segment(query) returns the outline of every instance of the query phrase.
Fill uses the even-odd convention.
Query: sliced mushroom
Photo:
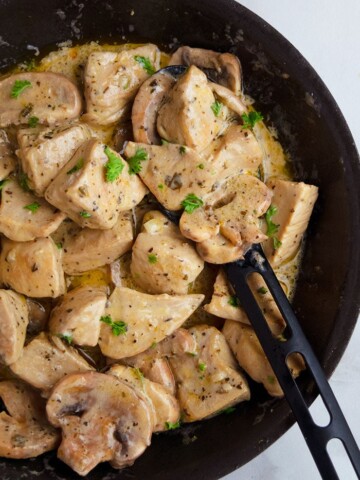
[[[61,263],[61,252],[50,238],[43,238],[37,239],[31,242],[16,242],[3,238],[2,241],[2,249],[0,259],[0,276],[4,284],[9,286],[18,292],[31,297],[36,298],[50,297],[55,298],[65,293],[65,285],[64,274]]]
[[[271,202],[271,193],[264,183],[251,175],[240,175],[231,178],[211,196],[207,197],[206,204],[191,213],[184,212],[180,220],[180,229],[183,236],[198,242],[197,249],[201,256],[210,263],[225,263],[240,258],[251,244],[263,241],[266,237],[261,231],[258,218],[266,212]]]
[[[62,440],[57,456],[80,475],[85,476],[101,462],[110,461],[113,468],[122,468],[132,464],[136,458],[140,456],[150,443],[153,426],[150,410],[146,402],[137,395],[133,389],[113,376],[95,372],[70,375],[62,380],[54,389],[47,403],[47,413],[49,420],[54,426],[62,428]]]
[[[140,369],[121,365],[114,365],[106,372],[114,376],[134,389],[137,395],[145,400],[149,405],[153,418],[153,431],[158,432],[166,430],[168,423],[175,423],[179,421],[180,415],[180,407],[175,397],[167,391],[165,387],[146,378],[144,376]]]
[[[160,144],[160,138],[157,131],[157,118],[158,112],[163,102],[176,81],[169,74],[159,72],[148,79],[142,84],[135,98],[132,109],[132,119],[134,139],[137,142],[149,144]]]
[[[222,331],[232,351],[236,357],[239,364],[251,378],[255,381],[263,384],[265,388],[271,396],[279,397],[283,397],[283,392],[254,331],[251,327],[231,320],[226,320]],[[306,368],[302,357],[298,354],[291,354],[287,362],[288,366],[294,378],[295,378]]]
[[[0,81],[0,127],[6,127],[12,124],[16,125],[27,124],[30,117],[36,117],[41,124],[52,125],[62,123],[69,120],[77,118],[81,113],[82,105],[81,95],[77,87],[67,78],[60,74],[49,72],[24,72],[9,76]]]
[[[62,340],[56,336],[50,336],[43,332],[29,342],[24,349],[22,355],[10,368],[16,375],[34,387],[44,391],[45,395],[54,385],[66,375],[79,372],[85,372],[93,369],[77,351],[77,350],[66,344]]]
[[[44,299],[38,300],[27,298],[26,300],[29,316],[29,324],[27,328],[27,332],[31,337],[38,334],[45,329],[47,322],[49,318],[52,307],[52,299]]]
[[[194,281],[204,268],[204,263],[202,259],[197,253],[193,245],[181,235],[179,229],[174,225],[169,225],[169,220],[158,211],[151,211],[144,216],[143,230],[137,237],[132,250],[131,272],[136,284],[149,293],[155,293],[184,294],[188,293],[189,284]]]
[[[65,295],[57,306],[52,310],[49,323],[49,330],[52,334],[66,338],[73,343],[77,345],[97,346],[100,332],[100,318],[104,311],[107,298],[102,288],[83,286],[72,290]]]
[[[117,287],[110,296],[104,316],[109,316],[112,322],[122,322],[122,331],[118,335],[115,327],[102,322],[99,344],[103,354],[108,357],[118,359],[132,356],[143,352],[153,344],[159,342],[179,328],[196,309],[204,299],[204,295],[200,294],[170,296],[166,294],[158,295],[150,295],[138,292],[127,288]]]
[[[48,423],[46,419],[44,400],[40,398],[39,394],[21,382],[14,380],[0,382],[0,397],[5,407],[5,411],[1,411],[0,416],[0,456],[13,459],[23,459],[35,457],[56,448],[59,442],[59,432]]]
[[[50,185],[45,192],[45,197],[50,203],[66,213],[71,219],[81,226],[96,229],[108,229],[113,227],[116,223],[120,212],[131,209],[140,202],[146,193],[146,188],[136,175],[130,175],[128,165],[117,153],[95,139],[91,139],[83,144]],[[119,166],[118,174],[111,178],[107,177],[109,165],[109,156],[114,159]]]
[[[306,231],[314,205],[318,196],[318,188],[312,185],[308,185],[302,182],[291,182],[279,179],[271,179],[267,184],[269,189],[273,192],[272,204],[277,207],[277,212],[272,217],[272,222],[277,226],[278,230],[276,234],[277,243],[274,249],[274,238],[270,237],[264,244],[264,251],[267,257],[273,266],[278,266],[294,256],[297,252],[304,233]]]
[[[222,121],[218,119],[213,109],[214,108],[215,98],[209,85],[205,74],[195,66],[190,66],[188,70],[179,79],[170,92],[165,102],[161,107],[158,113],[157,122],[157,129],[160,137],[170,142],[191,147],[197,150],[201,150],[208,146],[213,139],[217,136],[223,126]]]
[[[26,336],[26,330],[28,323],[28,311],[26,301],[24,297],[10,290],[0,290],[0,316],[1,320],[0,325],[0,360],[7,365],[14,363],[21,356]]]
[[[197,48],[192,48],[184,45],[174,52],[170,59],[169,65],[194,65],[208,72],[212,80],[232,90],[238,96],[241,92],[241,78],[242,74],[240,61],[235,55],[228,53],[221,53],[210,50]]]
[[[200,325],[188,329],[196,342],[196,351],[191,355],[187,354],[177,355],[169,359],[178,385],[178,396],[183,414],[183,421],[190,422],[207,418],[230,406],[250,398],[250,391],[245,378],[237,370],[236,363],[223,335],[216,328],[205,325]]]
[[[88,127],[82,124],[77,124],[55,129],[46,128],[38,129],[22,129],[18,131],[18,140],[20,148],[17,153],[21,161],[22,169],[29,179],[29,187],[34,190],[37,195],[43,196],[46,189],[62,168],[71,158],[83,142],[91,137],[91,133]]]
[[[123,50],[117,53],[108,51],[92,52],[89,56],[85,68],[85,93],[87,112],[84,117],[89,122],[103,125],[107,125],[115,122],[122,118],[129,104],[133,99],[139,86],[153,73],[159,69],[160,61],[160,52],[156,45],[148,44],[138,48]]]
[[[44,199],[37,197],[30,192],[24,191],[13,177],[12,178],[7,180],[1,192],[0,217],[0,232],[13,241],[23,242],[35,240],[37,238],[47,237],[58,228],[61,223],[65,218],[65,215],[54,207],[47,203]]]
[[[0,130],[0,181],[4,180],[7,176],[15,170],[16,166],[16,159],[14,155],[9,141],[6,133],[4,130]]]

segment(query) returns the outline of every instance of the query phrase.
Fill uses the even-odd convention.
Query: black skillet
[[[39,47],[42,52],[60,42],[71,38],[75,43],[96,39],[104,41],[151,40],[169,51],[182,44],[235,52],[241,60],[244,72],[245,91],[258,100],[257,107],[277,128],[282,142],[292,155],[295,177],[320,186],[320,198],[308,232],[306,249],[293,306],[307,336],[328,376],[332,373],[345,349],[357,319],[360,300],[360,190],[360,172],[358,155],[345,121],[336,104],[321,80],[294,47],[261,19],[231,0],[65,0],[0,0],[0,68],[5,69],[34,53],[32,46]],[[271,402],[271,408],[265,408],[268,398],[260,386],[252,385],[253,401],[247,404],[241,404],[233,414],[219,416],[211,420],[185,427],[178,432],[155,436],[151,446],[133,467],[117,473],[105,464],[100,466],[87,477],[92,480],[141,479],[153,480],[216,479],[232,471],[252,459],[282,435],[295,421],[285,400]],[[0,461],[0,476],[2,480],[28,479],[51,480],[80,478],[55,458],[53,453],[32,461]],[[318,393],[305,373],[300,385],[308,403],[312,402]]]

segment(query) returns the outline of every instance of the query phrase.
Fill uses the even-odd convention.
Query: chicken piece
[[[239,364],[252,379],[257,382],[262,383],[270,395],[276,397],[283,397],[283,392],[256,335],[254,331],[251,327],[235,321],[230,320],[226,320],[222,331],[232,351],[236,357]],[[298,354],[291,354],[287,362],[288,366],[294,378],[298,377],[301,371],[305,369],[305,365],[302,357]]]
[[[30,192],[24,191],[15,179],[13,178],[7,180],[1,192],[0,217],[0,232],[13,241],[21,242],[25,242],[48,236],[57,229],[66,216],[48,203],[43,199],[35,196]]]
[[[29,179],[29,186],[38,196],[43,196],[46,189],[62,168],[72,157],[83,142],[91,137],[91,133],[87,126],[80,124],[76,124],[56,129],[20,129],[18,132],[18,140],[20,149],[16,152],[21,161],[22,169]]]
[[[74,221],[82,227],[88,227],[94,229],[110,229],[116,224],[120,212],[131,209],[141,201],[147,191],[145,187],[136,175],[130,175],[128,166],[117,153],[95,139],[91,139],[83,144],[46,190],[45,196],[48,201],[63,211]]]
[[[183,414],[183,421],[191,422],[209,417],[230,406],[250,398],[250,392],[246,380],[237,370],[236,363],[223,335],[216,328],[205,325],[199,325],[188,329],[196,342],[196,355],[183,354],[175,356],[169,359],[178,387],[178,397]]]
[[[143,373],[145,377],[164,386],[167,391],[175,396],[176,387],[174,377],[169,363],[168,358],[176,355],[180,355],[184,353],[193,354],[196,349],[196,342],[192,335],[185,329],[180,328],[160,342],[156,344],[151,345],[151,347],[142,353],[131,357],[122,359],[122,362],[139,369]]]
[[[131,272],[136,284],[149,293],[187,294],[190,283],[194,281],[204,268],[204,263],[192,244],[180,234],[178,227],[171,223],[164,215],[157,211],[151,211],[144,216],[143,230],[137,237],[132,250]]]
[[[4,364],[9,365],[17,361],[21,355],[25,340],[26,334],[26,330],[28,323],[28,311],[25,298],[15,292],[8,290],[0,290],[0,316],[1,320],[0,325],[0,359]]]
[[[241,92],[241,78],[242,74],[240,61],[235,55],[228,53],[221,53],[210,50],[197,48],[193,48],[186,46],[184,46],[177,49],[173,54],[170,59],[169,65],[194,65],[208,73],[212,80],[230,89],[238,96]]]
[[[0,130],[0,181],[4,180],[7,176],[15,170],[16,166],[16,159],[13,153],[7,136],[5,130]]]
[[[153,73],[160,68],[160,51],[154,44],[148,44],[137,48],[124,50],[117,52],[111,52],[107,51],[93,52],[89,55],[84,74],[85,84],[85,93],[87,112],[84,117],[88,122],[105,125],[113,123],[121,119],[126,112],[128,105],[133,99],[140,85]]]
[[[19,243],[3,238],[2,241],[2,249],[0,259],[0,277],[4,283],[18,292],[30,297],[37,298],[49,297],[56,298],[65,293],[65,285],[64,274],[61,263],[61,252],[50,238],[43,238],[37,239],[31,242],[23,242]]]
[[[96,269],[104,265],[110,264],[125,253],[131,249],[133,240],[133,232],[131,212],[121,212],[115,225],[111,229],[105,230],[97,230],[86,228],[83,229],[73,222],[65,222],[63,228],[59,229],[53,236],[57,244],[61,244],[63,251],[63,267],[66,274],[71,275],[76,275],[81,274],[87,271]]]
[[[0,81],[0,127],[7,127],[12,124],[17,125],[24,124],[28,124],[30,117],[36,117],[41,124],[52,125],[59,124],[76,118],[80,115],[82,107],[81,95],[77,87],[67,78],[60,74],[49,72],[23,72],[8,76]]]
[[[227,280],[224,273],[221,269],[215,282],[213,295],[209,304],[203,307],[207,312],[222,318],[242,322],[240,323],[251,324],[244,310],[238,300],[230,292]],[[278,308],[261,275],[257,274],[253,274],[248,279],[249,285],[259,305],[272,332],[276,336],[281,335],[285,328],[286,324]]]
[[[213,139],[217,136],[222,127],[222,122],[218,120],[217,116],[213,110],[215,102],[215,98],[209,85],[205,74],[195,66],[190,66],[188,70],[180,77],[170,92],[165,102],[159,110],[157,120],[157,129],[160,137],[170,142],[190,147],[196,150],[201,150],[208,146]]]
[[[100,332],[100,318],[104,311],[107,298],[104,289],[84,286],[69,291],[51,313],[49,324],[49,331],[53,334],[65,338],[69,341],[77,345],[97,346]]]
[[[33,339],[25,346],[22,356],[14,363],[10,367],[13,373],[32,386],[44,391],[45,395],[54,385],[66,375],[79,372],[85,372],[93,369],[79,353],[72,347],[66,344],[57,336],[48,335],[42,331],[38,336]]]
[[[266,212],[271,202],[271,192],[262,181],[251,175],[240,175],[231,178],[219,189],[212,195],[207,197],[206,204],[191,213],[183,212],[180,221],[180,231],[185,237],[197,242],[197,250],[207,262],[221,264],[241,258],[243,254],[251,244],[263,241],[266,237],[261,231],[258,218]]]
[[[178,402],[175,397],[171,394],[161,385],[146,378],[138,368],[133,368],[122,365],[113,365],[106,373],[114,376],[134,389],[137,395],[148,403],[153,419],[153,431],[156,432],[167,430],[167,424],[178,422],[180,417],[180,408]]]
[[[14,380],[0,382],[0,398],[6,409],[0,412],[0,456],[13,459],[25,459],[35,457],[56,448],[60,440],[58,431],[47,422],[45,411],[45,404],[44,400],[40,398],[39,394],[21,382]]]
[[[134,101],[132,109],[132,119],[134,139],[137,142],[149,144],[160,144],[160,138],[157,132],[157,118],[158,112],[163,102],[176,81],[170,75],[158,72],[144,82],[139,89]]]
[[[94,372],[70,375],[56,385],[47,403],[47,413],[49,420],[54,426],[62,428],[62,440],[57,456],[80,475],[85,476],[101,462],[109,461],[114,468],[122,468],[132,464],[136,458],[141,455],[150,443],[153,426],[151,412],[147,403],[135,393],[134,389],[110,375]]]
[[[278,266],[293,257],[299,249],[300,243],[309,223],[313,208],[318,196],[318,188],[312,185],[308,185],[302,182],[293,182],[277,179],[271,179],[267,184],[269,189],[273,192],[272,204],[277,207],[277,212],[272,216],[271,220],[277,227],[277,231],[275,235],[278,241],[275,249],[274,246],[274,236],[270,237],[263,245],[264,251],[267,258],[274,267]]]
[[[99,345],[103,354],[108,357],[115,359],[119,359],[132,356],[143,352],[153,344],[159,342],[179,328],[203,301],[205,295],[199,294],[170,296],[166,294],[158,295],[149,295],[126,288],[116,287],[110,297],[104,315],[110,319],[111,324],[103,323],[100,331]],[[121,326],[121,332],[117,332],[116,324]]]

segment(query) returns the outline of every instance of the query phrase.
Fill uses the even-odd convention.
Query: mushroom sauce
[[[179,428],[181,424],[211,417],[251,398],[246,375],[263,385],[271,397],[284,395],[240,304],[228,284],[220,265],[240,258],[252,243],[261,243],[288,297],[292,298],[301,257],[301,244],[317,195],[316,187],[292,181],[291,162],[278,141],[275,129],[264,124],[262,116],[242,90],[241,65],[235,56],[183,46],[170,56],[151,44],[108,45],[95,42],[77,46],[65,43],[38,61],[21,64],[0,79],[0,232],[2,236],[0,310],[0,397],[5,407],[0,417],[0,457],[31,458],[58,447],[58,457],[81,475],[86,475],[99,463],[108,460],[115,469],[129,466],[150,445],[152,433]],[[281,337],[286,324],[261,277],[255,275],[248,280],[273,334]],[[171,222],[159,211],[159,202],[167,209],[181,212],[179,227]],[[305,368],[301,356],[292,355],[288,365],[295,377]],[[184,65],[179,74],[165,67],[170,65]],[[27,404],[29,413],[23,414],[21,404]],[[13,417],[10,432],[7,426],[8,416]]]

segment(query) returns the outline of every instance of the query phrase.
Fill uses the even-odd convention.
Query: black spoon
[[[223,265],[229,281],[246,313],[292,410],[320,473],[324,480],[340,480],[327,450],[327,445],[330,440],[335,439],[341,440],[357,475],[360,479],[360,452],[356,442],[322,368],[302,330],[293,310],[269,262],[266,258],[260,245],[253,245],[245,254],[244,259]],[[330,416],[330,423],[326,426],[319,426],[314,422],[303,394],[299,388],[286,363],[287,358],[293,353],[300,353],[304,359],[307,369],[311,374]],[[255,273],[260,274],[263,278],[287,325],[285,339],[274,337],[248,283],[249,276]],[[186,66],[170,66],[161,70],[172,76],[176,79],[185,72]],[[163,213],[173,222],[178,224],[180,214],[160,207]]]

